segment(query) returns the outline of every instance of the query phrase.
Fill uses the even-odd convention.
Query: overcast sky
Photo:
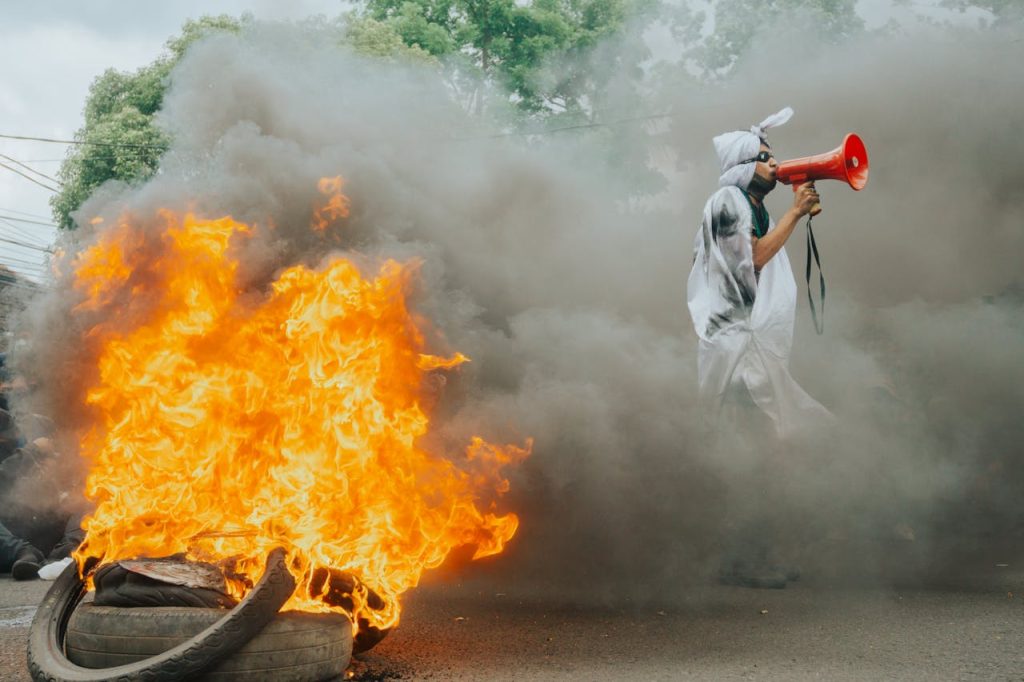
[[[247,11],[262,19],[293,19],[315,14],[336,15],[346,7],[344,0],[204,0],[178,0],[164,4],[123,0],[55,0],[29,3],[16,0],[0,0],[0,135],[70,139],[81,125],[83,104],[91,82],[106,69],[133,70],[149,63],[160,54],[167,39],[177,33],[185,20],[207,14],[227,14],[235,16]],[[51,192],[6,168],[0,166],[0,263],[37,280],[44,275],[42,250],[54,240],[54,228],[25,221],[52,222],[48,201]],[[24,171],[9,159],[14,159],[53,177],[64,155],[65,145],[0,138],[0,163]],[[908,11],[896,0],[860,0],[858,8],[871,27]],[[921,0],[912,4],[916,12],[925,12],[940,0]],[[34,175],[42,183],[53,183]]]
[[[342,0],[291,0],[287,3],[270,0],[177,0],[163,4],[122,0],[64,0],[39,3],[0,0],[0,134],[69,140],[82,123],[82,109],[91,82],[106,69],[133,70],[152,62],[162,51],[167,38],[178,33],[185,19],[221,13],[237,16],[248,10],[259,18],[278,19],[297,18],[313,14],[336,15],[343,7]],[[0,240],[0,260],[1,264],[38,279],[44,254],[38,247],[50,245],[56,232],[53,228],[11,218],[52,222],[48,199],[53,193],[0,166]],[[0,138],[0,153],[48,175],[55,176],[67,146]],[[0,163],[22,170],[8,159],[0,158]],[[36,248],[22,247],[9,241],[33,244]]]

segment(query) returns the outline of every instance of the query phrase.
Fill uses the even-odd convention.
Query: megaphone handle
[[[816,216],[822,212],[821,203],[817,203],[812,206],[809,214],[811,217]],[[798,192],[800,187],[804,184],[806,184],[806,181],[802,183],[792,183],[792,189],[794,194]]]

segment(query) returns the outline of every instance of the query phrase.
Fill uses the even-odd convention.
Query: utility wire
[[[144,158],[148,158],[148,154],[123,154],[119,156],[90,156],[76,157],[75,160],[84,161],[113,160]],[[51,163],[64,162],[68,158],[60,159],[29,159],[24,162],[28,163]]]
[[[6,263],[0,262],[0,267],[19,274],[24,277],[41,278],[49,275],[47,273],[29,269],[25,265],[16,263]]]
[[[157,145],[141,143],[125,143],[103,142],[72,140],[65,140],[37,137],[0,134],[0,138],[9,139],[44,142],[75,145],[84,145],[131,148],[167,149],[167,145]]]
[[[0,158],[5,159],[47,180],[54,182],[59,185],[64,185],[61,181],[36,170],[13,158],[4,154],[0,154]]]
[[[10,239],[4,237],[0,237],[0,242],[7,243],[19,246],[44,253],[54,253],[51,249],[33,245],[28,243]]]
[[[7,226],[29,238],[38,238],[38,232],[30,228],[19,226],[9,220],[9,219],[0,217],[0,223],[7,225]]]
[[[0,219],[12,220],[18,222],[40,225],[56,228],[59,228],[59,226],[53,223],[27,219],[23,218],[19,218],[14,216],[4,215],[0,215]]]
[[[519,131],[495,134],[466,138],[453,138],[462,141],[481,139],[495,139],[499,138],[543,135],[567,131],[604,127],[609,127],[617,124],[677,117],[684,112],[671,112],[667,113],[641,116],[602,122],[597,122],[531,131]],[[112,147],[168,150],[168,145],[156,145],[140,143],[125,143],[64,140],[26,136],[0,134],[0,138],[58,143],[76,145],[87,145]],[[83,157],[83,160],[113,160],[124,157]],[[67,159],[35,159],[31,162],[60,162]]]
[[[4,236],[0,236],[0,238],[4,243],[8,243],[42,253],[52,254],[53,252],[48,246],[32,244],[31,242],[27,242],[16,239],[9,235]]]
[[[23,275],[28,275],[41,278],[45,277],[49,277],[53,274],[49,269],[40,267],[34,264],[31,268],[28,264],[13,262],[8,262],[0,255],[0,281],[2,281],[2,275],[7,273],[3,271],[14,272]]]
[[[21,229],[13,223],[3,219],[0,219],[0,225],[6,228],[12,232],[14,236],[26,240],[30,243],[35,243],[41,247],[47,246],[47,243],[42,241],[36,241],[40,238],[38,236],[25,231]]]
[[[0,167],[9,170],[38,185],[52,192],[57,193],[60,191],[48,186],[26,174],[1,162]]]
[[[11,276],[0,274],[0,286],[10,287],[36,293],[43,291],[50,290],[51,287],[35,282],[26,278],[17,279],[15,276]],[[17,274],[14,270],[10,271],[16,275]]]
[[[53,255],[53,251],[46,248],[33,246],[17,240],[13,240],[5,237],[0,237],[0,244],[8,244],[30,250],[40,254]]]
[[[0,252],[0,259],[8,259],[20,262],[40,268],[45,267],[45,255],[40,258],[34,258],[31,254],[27,254],[10,247],[4,247]]]
[[[672,118],[683,115],[683,112],[669,112],[671,113],[656,114],[626,118],[609,121],[587,123],[553,128],[541,129],[533,131],[516,131],[484,135],[475,137],[453,138],[458,141],[467,141],[543,135],[568,131],[606,127],[626,123]]]
[[[16,209],[10,208],[4,208],[0,207],[0,211],[11,213],[15,213],[31,217],[32,218],[45,219],[49,216],[38,214],[32,213]]]
[[[31,271],[35,274],[41,274],[46,271],[45,266],[40,263],[5,255],[0,255],[0,263],[11,265],[16,265],[20,267],[24,267],[27,271]]]

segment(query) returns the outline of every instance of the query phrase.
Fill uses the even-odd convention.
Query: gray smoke
[[[259,293],[281,268],[301,261],[315,266],[329,249],[308,228],[318,178],[341,174],[352,212],[332,230],[366,264],[385,257],[424,259],[415,306],[434,322],[437,350],[460,349],[473,361],[450,377],[438,414],[437,442],[455,452],[474,433],[500,443],[535,438],[534,454],[512,476],[512,490],[502,503],[522,516],[521,530],[506,554],[471,569],[509,586],[605,601],[673,596],[714,570],[724,548],[755,521],[770,527],[779,548],[821,575],[862,575],[893,554],[905,561],[901,579],[956,564],[957,556],[1020,534],[1024,379],[1021,277],[1024,153],[1024,44],[997,33],[935,33],[871,39],[839,48],[802,43],[800,60],[780,62],[767,35],[728,87],[704,90],[684,83],[660,90],[648,105],[672,116],[661,123],[623,123],[604,130],[526,138],[497,136],[490,120],[468,117],[450,101],[436,72],[368,62],[295,28],[267,25],[240,36],[216,36],[196,45],[175,71],[160,120],[175,140],[159,175],[142,187],[106,186],[81,210],[73,250],[93,239],[90,217],[114,219],[125,210],[154,226],[157,207],[188,208],[212,217],[228,213],[257,227],[243,254],[242,285]],[[684,301],[694,235],[704,200],[715,189],[718,172],[710,138],[727,129],[744,129],[787,103],[797,116],[770,136],[779,159],[830,150],[851,130],[864,137],[871,157],[871,181],[861,194],[833,181],[819,183],[826,212],[814,221],[829,289],[826,334],[817,337],[801,307],[792,366],[796,379],[840,417],[834,431],[784,446],[748,436],[743,447],[713,451],[699,423],[696,399],[696,343]],[[88,327],[129,310],[144,315],[147,290],[88,315],[71,312],[78,296],[61,280],[56,291],[34,304],[27,321],[36,343],[20,365],[41,383],[34,409],[53,415],[70,434],[83,423],[80,387],[91,377]],[[630,141],[666,175],[670,189],[659,196],[625,201],[640,180],[606,162],[609,137]],[[799,281],[803,265],[802,226],[788,246]],[[792,193],[782,185],[767,201],[774,216],[784,212]]]

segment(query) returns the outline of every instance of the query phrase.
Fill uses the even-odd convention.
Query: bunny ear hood
[[[721,169],[719,186],[735,185],[746,191],[756,169],[753,163],[741,163],[756,156],[762,142],[767,142],[767,130],[785,124],[793,115],[793,108],[786,107],[765,119],[759,124],[751,127],[749,131],[735,131],[724,133],[714,138],[713,142],[720,161]]]

